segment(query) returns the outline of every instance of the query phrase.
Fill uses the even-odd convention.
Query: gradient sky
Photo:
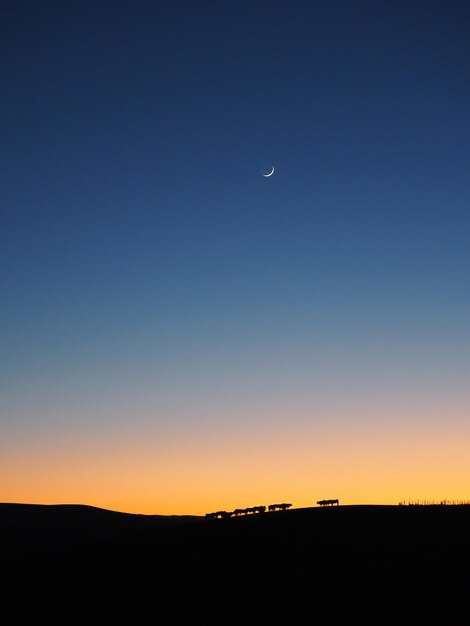
[[[313,506],[319,498],[338,498],[344,504],[393,503],[410,499],[470,499],[470,4],[465,1],[169,1],[3,0],[0,7],[0,500],[5,502],[80,503],[136,513],[191,514],[287,501],[295,506]],[[275,164],[273,177],[262,177]]]

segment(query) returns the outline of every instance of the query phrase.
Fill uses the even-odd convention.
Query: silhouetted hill
[[[93,529],[97,530],[128,527],[158,527],[165,525],[179,524],[204,519],[198,516],[180,516],[146,515],[134,514],[114,511],[86,505],[40,505],[30,504],[0,503],[0,531],[8,528],[17,530],[21,528],[28,532],[40,528],[62,530],[66,531],[79,529],[86,530]]]
[[[332,624],[355,618],[376,623],[422,623],[439,617],[445,625],[465,623],[470,593],[468,561],[470,554],[470,506],[348,506],[300,509],[218,520],[191,517],[137,516],[87,507],[36,507],[25,505],[0,505],[0,524],[4,570],[7,574],[6,597],[13,601],[17,622],[26,617],[44,617],[50,620],[85,619],[89,622],[126,618],[134,621],[149,616],[154,623],[179,624],[201,621],[206,624]],[[19,537],[28,538],[21,547]]]
[[[0,532],[10,552],[14,548],[23,552],[27,549],[39,549],[44,546],[49,550],[61,547],[71,547],[75,545],[86,545],[92,540],[108,541],[147,529],[154,529],[176,524],[183,524],[202,519],[196,516],[180,516],[140,515],[113,511],[85,505],[40,505],[0,503]]]

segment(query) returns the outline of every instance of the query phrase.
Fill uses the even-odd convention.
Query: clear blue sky
[[[178,441],[182,433],[203,428],[223,448],[235,424],[248,423],[241,445],[257,431],[253,421],[269,432],[270,414],[287,441],[296,427],[321,423],[328,411],[336,415],[332,433],[348,420],[348,409],[375,423],[378,407],[389,407],[388,428],[396,413],[423,425],[428,410],[442,410],[432,419],[452,422],[459,441],[468,434],[470,339],[470,3],[461,1],[158,2],[144,1],[2,1],[0,8],[0,340],[0,402],[3,445],[11,455],[6,470],[16,473],[15,449],[23,467],[33,441],[36,453],[55,450],[66,437],[97,441],[98,433],[139,432],[143,440]],[[25,498],[26,476],[14,499]],[[276,165],[272,178],[261,176]]]

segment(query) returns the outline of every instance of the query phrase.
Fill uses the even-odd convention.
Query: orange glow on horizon
[[[1,455],[0,468],[2,501],[50,504],[68,503],[90,505],[118,511],[147,514],[181,515],[185,514],[202,515],[213,510],[227,510],[284,501],[292,503],[293,508],[315,506],[318,499],[339,498],[341,504],[394,504],[410,500],[468,500],[470,493],[470,461],[468,453],[468,426],[460,421],[453,428],[428,420],[426,428],[405,422],[373,425],[368,421],[358,421],[353,424],[333,424],[320,427],[296,426],[287,437],[283,428],[242,428],[210,433],[206,430],[175,434],[159,441],[158,436],[111,436],[100,438],[40,439],[23,443],[20,451],[7,450]]]

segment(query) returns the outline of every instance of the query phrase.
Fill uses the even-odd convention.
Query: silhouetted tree
[[[282,510],[286,510],[292,506],[292,504],[288,503],[282,503],[278,504],[273,504],[269,505],[268,510],[269,511]]]

